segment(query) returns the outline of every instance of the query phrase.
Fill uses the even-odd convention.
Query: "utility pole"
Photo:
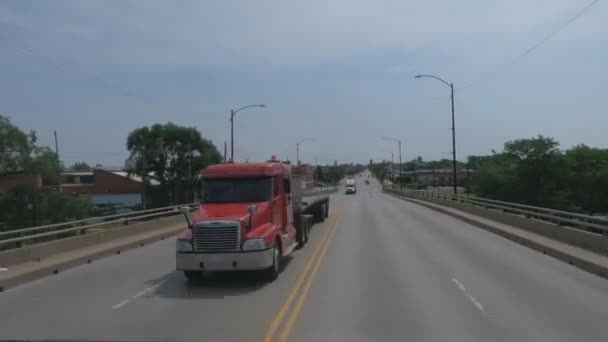
[[[224,145],[224,163],[228,162],[227,161],[227,143],[225,140]]]
[[[55,145],[56,159],[58,170],[60,166],[61,165],[59,156],[58,141],[57,131],[55,128],[54,133],[54,139]],[[57,176],[57,188],[60,192],[61,190],[61,170],[60,172]]]
[[[454,195],[457,195],[457,170],[456,151],[456,147],[455,126],[455,122],[454,99],[454,90],[453,83],[450,83],[451,97],[451,104],[452,136],[452,142],[453,164],[453,189]]]
[[[58,141],[57,130],[54,130],[54,137],[55,147],[55,151],[57,156],[57,160],[59,160],[59,156]]]
[[[146,168],[147,168],[145,152],[143,152],[142,155],[142,179],[143,183],[142,200],[143,210],[147,209],[148,202],[147,197],[146,191],[147,189],[147,172]]]
[[[401,140],[398,141],[399,149],[399,177],[401,177],[403,172],[402,171],[402,163],[401,144]],[[401,181],[400,180],[400,184],[401,190],[403,186]]]

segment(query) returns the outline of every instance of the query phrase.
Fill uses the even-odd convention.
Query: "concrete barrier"
[[[603,235],[565,226],[558,225],[543,221],[527,218],[525,216],[474,206],[452,201],[433,198],[427,198],[411,197],[416,199],[441,205],[453,208],[478,216],[482,217],[511,226],[522,229],[588,250],[601,254],[608,255],[608,237]]]
[[[32,261],[16,265],[10,267],[4,272],[0,272],[0,292],[12,287],[34,280],[44,277],[58,274],[70,268],[81,265],[91,263],[96,260],[112,255],[119,254],[124,251],[168,238],[183,230],[184,226],[180,223],[175,223],[166,227],[149,230],[145,232],[103,242],[109,235],[99,239],[99,243],[83,248],[79,248],[70,252],[65,252],[53,255],[39,261]]]
[[[175,216],[165,217],[159,219],[136,223],[129,225],[89,233],[43,243],[26,246],[20,248],[0,252],[0,265],[5,267],[19,264],[31,261],[40,261],[50,256],[102,243],[152,231],[163,228],[169,225],[177,224],[183,221],[185,226],[185,222],[182,215],[173,215]]]

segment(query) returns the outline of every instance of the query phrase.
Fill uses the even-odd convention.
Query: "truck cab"
[[[271,280],[278,276],[283,258],[291,253],[297,245],[296,229],[294,225],[294,214],[299,208],[301,200],[298,186],[291,185],[300,183],[292,173],[291,166],[273,159],[265,163],[228,163],[209,166],[201,172],[203,190],[201,202],[185,230],[178,236],[176,250],[176,269],[183,271],[188,281],[200,278],[205,271],[223,271],[260,270]]]
[[[350,178],[346,180],[346,194],[355,194],[356,192],[356,184],[355,179],[351,178]]]

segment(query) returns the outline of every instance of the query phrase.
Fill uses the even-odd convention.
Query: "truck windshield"
[[[202,203],[241,203],[269,201],[272,197],[272,177],[259,177],[255,178],[238,178],[216,179],[203,179],[203,192]]]

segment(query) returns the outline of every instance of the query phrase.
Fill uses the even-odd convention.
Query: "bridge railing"
[[[535,206],[509,202],[471,196],[464,194],[454,194],[450,192],[421,190],[406,190],[384,189],[388,192],[409,197],[428,198],[456,202],[463,204],[499,211],[506,213],[518,215],[559,225],[590,231],[608,236],[608,219],[600,217]]]
[[[138,222],[179,214],[180,212],[179,208],[185,206],[193,207],[197,203],[190,203],[172,206],[136,211],[125,213],[90,218],[53,224],[18,229],[0,232],[0,249],[14,243],[14,247],[21,247],[23,243],[30,241],[36,242],[53,240],[76,234],[86,234],[88,230],[95,229],[106,229],[114,227],[128,225],[133,222]]]

